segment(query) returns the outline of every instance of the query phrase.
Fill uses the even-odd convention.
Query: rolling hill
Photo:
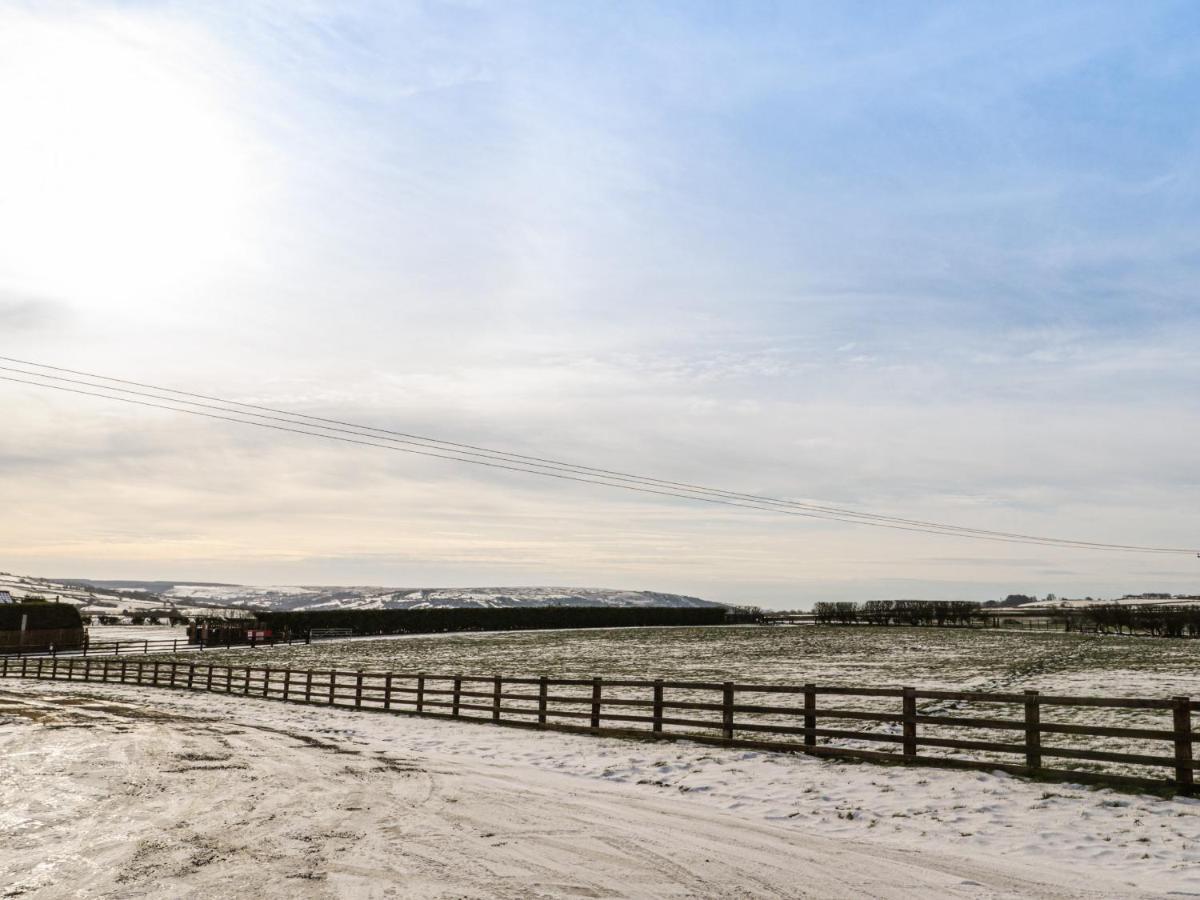
[[[650,591],[591,588],[540,587],[404,588],[369,586],[260,586],[191,582],[95,580],[72,578],[38,578],[0,573],[0,590],[9,590],[17,599],[31,595],[81,606],[84,612],[121,615],[150,610],[176,610],[188,616],[212,608],[284,611],[355,609],[417,609],[469,607],[500,608],[561,606],[698,608],[725,605],[691,596]]]

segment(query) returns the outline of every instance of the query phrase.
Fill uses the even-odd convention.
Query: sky
[[[1200,8],[1188,3],[323,3],[0,3],[0,354],[395,429],[676,480],[962,525],[1096,541],[1192,547],[1200,543],[1200,353]],[[349,446],[0,382],[0,570],[57,577],[406,586],[572,585],[659,590],[788,609],[825,599],[999,599],[1012,592],[1104,597],[1143,591],[1200,592],[1200,559],[1021,546],[867,528],[633,494]]]

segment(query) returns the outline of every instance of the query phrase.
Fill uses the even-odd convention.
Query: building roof
[[[15,602],[10,592],[6,590],[0,590],[0,603],[13,603]]]

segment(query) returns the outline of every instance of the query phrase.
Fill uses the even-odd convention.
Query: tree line
[[[875,625],[928,626],[969,625],[978,615],[982,605],[978,602],[960,601],[882,600],[862,603],[852,602],[819,602],[815,604],[813,610],[817,623],[846,625],[861,624]]]
[[[1066,630],[1093,630],[1106,633],[1129,634],[1137,633],[1165,637],[1200,637],[1200,605],[1143,605],[1104,603],[1074,609],[1057,611],[1066,619]]]
[[[261,612],[255,614],[261,627],[272,629],[277,634],[306,635],[311,628],[348,628],[360,635],[583,628],[721,625],[727,622],[727,610],[723,607],[685,608],[650,607],[529,607],[525,608],[451,608],[297,611]]]

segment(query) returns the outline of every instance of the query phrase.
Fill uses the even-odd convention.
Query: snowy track
[[[830,836],[792,821],[776,825],[751,807],[745,815],[661,785],[575,777],[517,757],[531,743],[569,759],[581,745],[675,755],[674,749],[343,711],[284,707],[260,701],[106,686],[7,682],[0,693],[0,828],[5,852],[0,858],[0,878],[9,896],[58,897],[795,897],[834,898],[1024,897],[1083,898],[1150,896],[1104,868],[1072,874],[1070,862],[1013,858],[934,840],[899,843]],[[496,743],[510,746],[509,761],[496,752]],[[795,760],[802,766],[830,768],[811,760]],[[702,747],[686,752],[711,760]]]

